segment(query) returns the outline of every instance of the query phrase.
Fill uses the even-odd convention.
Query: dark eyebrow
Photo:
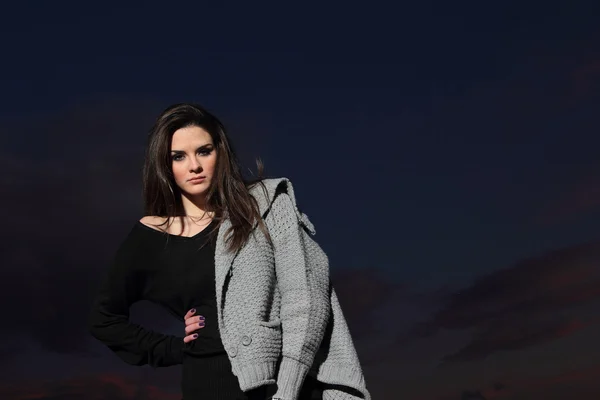
[[[198,147],[196,150],[196,151],[210,147],[214,145],[210,143],[209,143],[203,145]],[[181,153],[185,153],[185,151],[181,150],[171,150],[171,153],[179,154]]]

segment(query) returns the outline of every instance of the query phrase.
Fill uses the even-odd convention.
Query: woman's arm
[[[325,333],[331,312],[329,297],[329,263],[326,255],[305,229],[305,218],[299,219],[300,214],[288,193],[281,193],[275,198],[267,219],[271,218],[268,229],[273,238],[276,271],[281,300],[282,339],[283,343],[282,357],[277,380],[277,393],[272,397],[287,400],[297,399],[304,380],[312,364]]]
[[[111,266],[94,300],[88,319],[88,328],[91,335],[102,342],[126,363],[139,366],[148,364],[153,367],[165,367],[182,363],[183,339],[179,337],[158,333],[129,322],[129,312],[130,306],[141,299],[144,280],[140,273],[135,273],[138,252],[137,244],[132,232],[119,247],[114,258]]]

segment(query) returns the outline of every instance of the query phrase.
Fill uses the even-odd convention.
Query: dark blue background
[[[85,313],[94,290],[120,240],[141,214],[140,173],[146,134],[155,116],[172,102],[196,101],[222,118],[245,166],[252,167],[254,158],[262,157],[268,176],[287,176],[294,183],[301,206],[317,227],[317,238],[330,257],[332,270],[374,398],[458,399],[464,390],[480,390],[487,399],[556,399],[598,396],[599,354],[592,343],[598,334],[600,185],[599,141],[600,35],[597,20],[600,8],[595,1],[475,2],[370,2],[284,3],[280,2],[170,3],[152,1],[136,5],[39,2],[6,5],[1,13],[0,115],[2,183],[8,224],[1,237],[5,261],[2,344],[0,362],[12,368],[0,390],[17,399],[65,399],[83,385],[113,398],[128,398],[127,385],[137,388],[139,398],[178,398],[178,369],[152,371],[125,366],[84,332]],[[159,329],[180,333],[180,327],[152,305],[134,306],[134,317]]]

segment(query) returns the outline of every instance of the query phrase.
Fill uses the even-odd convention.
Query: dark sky
[[[0,234],[4,266],[1,271],[0,398],[23,400],[76,399],[178,399],[180,367],[153,370],[125,365],[87,333],[84,325],[94,292],[123,236],[141,216],[141,168],[147,131],[158,114],[171,103],[193,101],[204,105],[222,119],[245,166],[252,169],[256,156],[264,160],[268,177],[287,176],[294,184],[300,206],[316,226],[318,241],[330,257],[333,278],[374,399],[456,400],[478,391],[488,400],[600,398],[600,319],[600,163],[598,159],[600,116],[600,4],[596,1],[558,1],[438,2],[337,2],[288,4],[283,2],[173,3],[151,1],[133,6],[60,2],[25,2],[4,7],[0,15],[1,64],[0,69],[0,165],[6,228]],[[161,308],[144,302],[134,305],[131,318],[163,332],[181,334],[183,327]]]

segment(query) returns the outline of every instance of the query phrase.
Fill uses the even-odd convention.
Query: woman
[[[136,222],[118,249],[112,265],[97,295],[89,317],[89,331],[128,364],[158,367],[182,364],[182,392],[184,400],[207,399],[369,399],[361,369],[335,293],[329,283],[329,268],[326,255],[312,238],[314,228],[296,206],[292,184],[286,179],[260,179],[250,182],[244,181],[233,149],[219,120],[201,107],[193,104],[178,104],[168,108],[159,116],[150,134],[143,173],[143,192],[145,216]],[[160,334],[129,322],[129,307],[142,298],[159,304],[185,323],[185,337]],[[263,170],[259,162],[259,177]]]

